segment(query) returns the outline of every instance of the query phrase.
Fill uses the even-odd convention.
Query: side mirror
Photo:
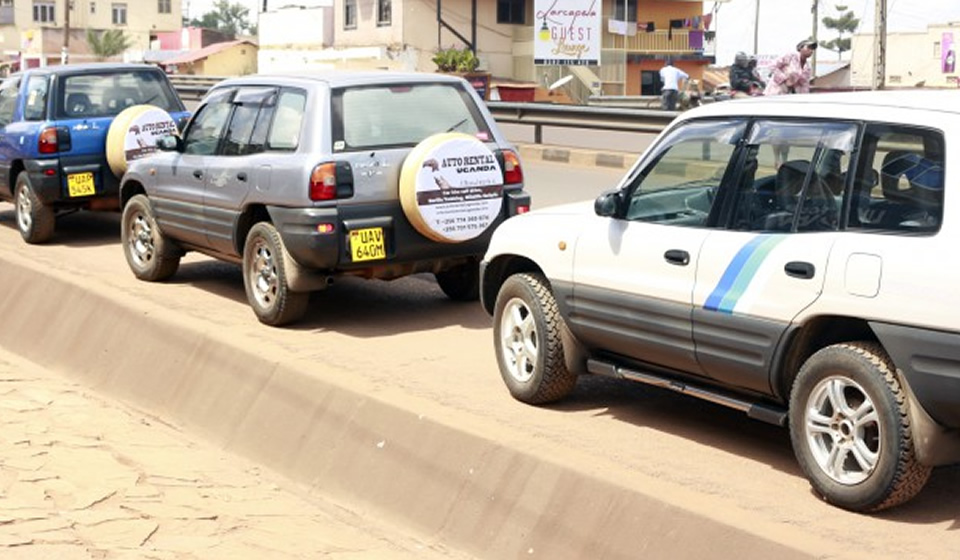
[[[182,147],[182,141],[179,136],[169,135],[160,138],[157,142],[157,148],[161,151],[180,151]]]
[[[594,210],[597,215],[603,217],[614,217],[618,215],[621,203],[621,195],[620,191],[609,191],[600,195],[595,201],[594,206]]]

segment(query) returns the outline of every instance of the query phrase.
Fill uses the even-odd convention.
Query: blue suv
[[[42,243],[53,236],[57,215],[80,210],[119,210],[119,179],[111,169],[107,159],[107,135],[116,115],[129,106],[150,104],[166,111],[179,126],[186,122],[188,113],[165,74],[157,67],[135,64],[83,64],[30,69],[7,77],[0,86],[0,199],[15,203],[17,228],[27,243]]]

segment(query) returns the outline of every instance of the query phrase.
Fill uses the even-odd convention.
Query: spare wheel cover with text
[[[128,162],[144,157],[157,151],[157,141],[162,137],[177,133],[176,123],[166,111],[151,105],[135,105],[124,110],[115,117],[108,131],[106,142],[106,157],[111,170],[118,178],[126,171]]]
[[[402,165],[399,186],[400,201],[405,215],[416,230],[431,240],[449,243],[463,242],[480,236],[500,215],[503,202],[503,176],[500,165],[493,153],[478,139],[462,133],[442,133],[426,138],[413,149]]]

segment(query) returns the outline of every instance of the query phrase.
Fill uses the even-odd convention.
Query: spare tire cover
[[[479,236],[499,217],[503,203],[503,174],[500,165],[492,151],[476,138],[462,133],[440,133],[427,138],[417,145],[406,158],[401,169],[399,189],[400,199],[404,214],[417,231],[431,240],[449,243],[463,242]]]
[[[106,142],[106,157],[112,172],[119,178],[126,170],[128,162],[144,157],[157,151],[157,141],[162,137],[177,133],[177,126],[172,117],[164,110],[151,105],[135,105],[125,109],[115,117],[108,131]]]

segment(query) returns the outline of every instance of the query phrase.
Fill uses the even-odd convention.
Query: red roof
[[[212,55],[241,44],[248,44],[256,48],[257,44],[249,40],[236,40],[211,44],[198,50],[188,52],[166,60],[162,61],[163,66],[192,63],[207,58]]]

